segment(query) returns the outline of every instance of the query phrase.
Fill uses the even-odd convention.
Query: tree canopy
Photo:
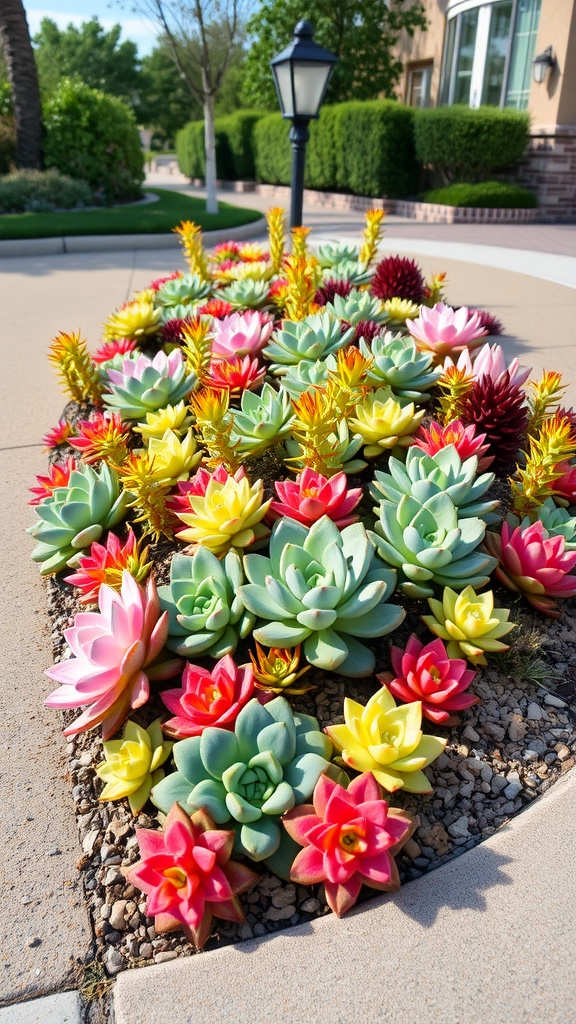
[[[42,20],[39,32],[34,36],[35,54],[42,95],[46,99],[52,96],[60,80],[65,77],[79,79],[87,85],[120,98],[134,106],[136,102],[140,85],[139,63],[136,44],[128,40],[120,41],[121,27],[118,23],[108,31],[94,17],[78,26],[71,24],[61,30],[54,21],[47,17]]]
[[[304,17],[312,23],[315,31],[314,39],[339,57],[328,89],[327,102],[339,102],[352,99],[363,100],[392,96],[403,66],[393,53],[393,49],[402,31],[413,34],[416,28],[425,28],[427,24],[423,7],[419,0],[307,0],[304,11],[301,0],[262,0],[260,7],[248,22],[247,31],[252,43],[244,67],[243,97],[247,105],[274,110],[278,107],[269,61],[291,41],[295,25]]]

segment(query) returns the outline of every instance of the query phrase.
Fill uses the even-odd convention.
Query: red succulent
[[[112,359],[117,355],[128,355],[137,348],[136,341],[128,338],[121,338],[103,344],[91,357],[93,362],[99,365]]]
[[[54,490],[59,487],[68,487],[70,476],[76,465],[74,458],[70,456],[64,465],[55,463],[50,465],[48,475],[37,475],[37,486],[29,489],[34,496],[27,504],[35,506],[38,505],[47,498],[52,497]]]
[[[404,650],[392,646],[391,651],[392,672],[379,673],[376,678],[389,689],[393,696],[404,703],[421,701],[423,716],[436,724],[450,726],[458,724],[460,720],[457,714],[451,714],[479,703],[479,697],[464,693],[476,675],[474,670],[467,669],[465,660],[450,658],[441,639],[436,639],[425,646],[413,633]]]
[[[322,285],[317,290],[313,300],[316,305],[324,306],[332,302],[336,295],[344,297],[348,296],[352,289],[352,285],[350,281],[330,278],[324,281]]]
[[[486,435],[490,453],[494,458],[493,469],[498,473],[508,472],[515,464],[518,451],[525,439],[528,421],[528,410],[526,406],[524,392],[517,386],[511,383],[509,371],[505,371],[496,381],[487,376],[475,381],[471,389],[463,396],[461,404],[461,419],[466,425],[471,425]]]
[[[494,460],[494,456],[484,456],[489,449],[489,444],[483,444],[486,434],[478,434],[473,424],[465,427],[461,420],[455,420],[443,427],[433,419],[427,428],[420,426],[413,440],[413,444],[419,447],[427,454],[432,456],[448,445],[453,445],[462,461],[474,455],[478,457],[478,472],[483,471],[489,467]]]
[[[68,443],[70,437],[75,436],[76,431],[73,425],[63,419],[41,439],[45,447],[44,450],[50,450],[56,448],[61,445]]]
[[[372,282],[371,289],[374,296],[384,301],[394,298],[406,299],[416,303],[422,302],[425,294],[425,282],[421,271],[416,262],[408,257],[394,256],[389,256],[380,261],[377,265]]]

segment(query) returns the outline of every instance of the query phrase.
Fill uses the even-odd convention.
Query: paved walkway
[[[178,1024],[207,1017],[215,1024],[225,1015],[239,1021],[298,1022],[413,1021],[429,1024],[443,1016],[458,1024],[538,1024],[546,1013],[548,1024],[576,1022],[574,983],[568,955],[576,938],[576,905],[572,891],[576,776],[570,778],[506,829],[478,848],[382,904],[339,922],[331,919],[261,942],[124,975],[117,981],[116,1012],[118,1024],[137,1024],[143,1019]],[[1,864],[0,941],[3,957],[0,1005],[75,988],[74,961],[90,958],[90,932],[75,866],[80,856],[66,767],[66,748],[55,715],[42,706],[49,687],[42,671],[52,662],[43,583],[28,559],[32,541],[22,532],[34,519],[27,505],[27,488],[46,466],[39,439],[58,418],[64,404],[45,355],[50,338],[59,330],[81,329],[95,347],[107,313],[155,276],[181,264],[176,244],[172,250],[126,250],[22,257],[0,260],[0,295],[2,307],[1,379],[5,382],[0,463],[4,513],[2,520],[3,582],[0,624],[3,721],[0,766],[6,837]],[[576,381],[572,331],[576,309],[576,230],[538,226],[499,228],[452,226],[414,226],[390,221],[385,245],[407,236],[425,271],[447,269],[451,301],[487,307],[506,323],[505,349],[539,371],[554,366]],[[552,283],[520,272],[512,259],[505,270],[479,264],[428,252],[428,242],[452,244],[485,247],[484,258],[496,248],[539,253],[542,268],[574,272],[571,281],[557,276]],[[37,1003],[0,1010],[0,1024],[47,1020],[75,1022],[76,1004],[72,997],[62,1003]],[[359,235],[362,216],[318,211],[305,219],[324,237]],[[255,196],[224,196],[255,206]],[[255,952],[248,972],[243,956]],[[570,399],[576,404],[576,386],[571,384]]]

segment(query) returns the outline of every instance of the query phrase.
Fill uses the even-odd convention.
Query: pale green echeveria
[[[388,318],[388,314],[384,310],[382,302],[369,292],[353,288],[347,296],[335,295],[332,301],[326,305],[326,311],[339,320],[347,322],[353,326],[364,321],[373,321],[381,324]]]
[[[250,634],[256,617],[246,609],[238,590],[244,579],[241,559],[235,551],[230,551],[220,560],[204,546],[199,545],[193,555],[176,554],[172,560],[170,570],[170,583],[157,587],[161,608],[168,612],[169,630],[166,647],[184,657],[192,658],[198,655],[207,655],[219,659],[235,650],[239,641]]]
[[[324,269],[322,275],[324,281],[331,280],[341,280],[349,282],[353,287],[368,284],[372,281],[373,272],[366,264],[355,259],[344,259],[333,267]]]
[[[310,315],[298,322],[284,320],[281,329],[275,331],[263,351],[263,355],[272,362],[271,371],[281,375],[287,372],[288,367],[299,363],[303,360],[310,362],[324,359],[331,353],[345,346],[352,338],[354,332],[352,327],[343,332],[340,321],[326,312]]]
[[[323,458],[325,475],[331,476],[339,472],[354,474],[366,468],[367,464],[363,459],[355,458],[365,442],[360,434],[351,434],[346,421],[342,419],[334,424],[335,430],[330,433],[319,447],[318,452]],[[285,447],[289,458],[285,461],[289,463],[292,468],[299,470],[307,465],[304,455],[298,441],[292,437],[287,437]]]
[[[463,461],[453,445],[447,445],[432,456],[425,454],[418,446],[411,446],[408,450],[405,463],[394,457],[389,458],[388,473],[376,470],[374,482],[369,485],[370,494],[378,503],[385,498],[397,505],[404,495],[410,495],[423,505],[434,494],[445,493],[457,508],[460,518],[480,517],[487,523],[499,522],[499,516],[492,514],[499,504],[498,500],[482,500],[495,480],[495,473],[484,473],[477,477],[478,459],[475,455]]]
[[[125,518],[132,496],[131,492],[122,490],[118,474],[104,462],[97,471],[88,465],[81,465],[71,473],[68,486],[55,489],[51,497],[34,508],[40,520],[27,530],[37,542],[31,556],[32,560],[41,564],[41,575],[47,575],[58,572],[68,566],[77,568],[79,558],[91,544],[99,540],[104,532],[110,529]]]
[[[181,303],[171,306],[166,306],[161,309],[161,324],[164,325],[170,321],[176,319],[184,319],[197,316],[198,303],[194,302],[190,303]]]
[[[293,400],[298,400],[306,391],[312,391],[319,386],[323,387],[328,381],[328,360],[334,357],[329,356],[327,360],[318,360],[312,362],[302,359],[299,363],[289,366],[281,378],[281,388],[285,390]]]
[[[508,523],[514,528],[521,526],[524,530],[538,520],[542,523],[549,536],[563,536],[565,541],[565,550],[576,550],[576,517],[572,516],[567,508],[556,506],[553,498],[549,497],[533,512],[532,516],[527,516],[521,520],[512,513],[507,516]]]
[[[374,532],[369,534],[380,556],[385,562],[399,570],[399,590],[405,595],[416,598],[434,596],[434,586],[451,588],[458,591],[469,585],[475,589],[488,583],[490,574],[497,565],[497,559],[476,550],[484,537],[486,525],[479,517],[458,518],[458,510],[447,494],[437,492],[423,504],[411,495],[404,495],[398,504],[385,500],[380,505],[380,517]]]
[[[424,393],[435,385],[443,370],[433,365],[433,357],[431,353],[419,352],[413,339],[390,331],[375,337],[369,346],[362,337],[359,341],[359,349],[364,358],[372,359],[367,378],[377,386],[385,385],[391,387],[395,395],[411,401],[425,402],[430,397]]]
[[[154,293],[154,303],[163,307],[173,307],[181,304],[188,305],[197,303],[209,295],[212,287],[211,282],[203,280],[198,274],[190,273],[166,282]]]
[[[248,278],[235,281],[217,291],[217,297],[229,302],[236,309],[262,309],[269,305],[269,282],[264,280],[256,280]]]
[[[107,392],[103,393],[103,403],[113,411],[120,413],[123,420],[134,420],[145,421],[148,412],[154,412],[169,405],[175,405],[190,393],[196,382],[195,374],[187,374],[187,367],[180,348],[176,348],[167,355],[162,349],[151,359],[139,351],[126,358],[118,368],[108,370]]]
[[[328,517],[322,517],[309,529],[289,518],[283,518],[275,523],[270,542],[270,555],[247,554],[244,560],[246,575],[250,582],[240,588],[240,594],[247,608],[262,621],[254,631],[256,641],[271,647],[293,647],[303,643],[306,660],[316,667],[350,676],[361,677],[372,674],[375,664],[374,654],[357,638],[378,638],[392,631],[403,621],[405,611],[386,602],[395,588],[396,574],[379,561],[362,524],[356,523],[340,531]]]
[[[238,852],[258,862],[271,857],[279,850],[282,834],[280,816],[296,806],[309,800],[320,775],[326,771],[347,781],[347,777],[331,766],[332,743],[320,729],[316,719],[307,715],[294,715],[286,699],[280,696],[263,706],[255,699],[250,700],[238,715],[233,732],[213,727],[206,728],[200,736],[183,740],[174,744],[173,755],[177,771],[165,777],[152,791],[152,801],[166,814],[176,801],[188,814],[204,806],[219,827],[234,828],[236,835],[235,847]]]
[[[323,268],[331,269],[344,262],[350,261],[354,262],[358,262],[359,252],[358,246],[352,243],[334,242],[336,243],[326,243],[318,247],[315,254],[320,266]]]
[[[249,455],[255,455],[276,444],[280,443],[288,436],[295,414],[289,395],[284,391],[277,392],[269,383],[265,383],[259,396],[254,392],[245,390],[242,395],[240,411],[234,410],[232,439],[238,453]]]

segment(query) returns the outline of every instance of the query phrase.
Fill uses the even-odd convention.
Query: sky
[[[64,28],[71,22],[78,25],[96,15],[101,23],[108,30],[118,22],[122,27],[121,42],[128,39],[137,44],[139,57],[143,57],[154,48],[156,36],[155,28],[144,17],[132,12],[129,0],[120,4],[117,0],[23,0],[31,36],[35,35],[43,18],[51,18],[60,28]]]

